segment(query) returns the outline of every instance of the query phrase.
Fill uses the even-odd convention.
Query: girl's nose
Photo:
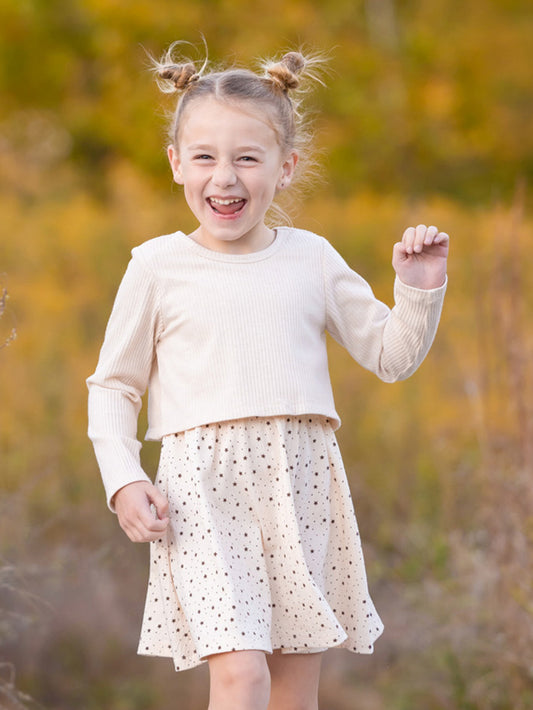
[[[234,169],[231,163],[219,163],[215,166],[212,178],[214,184],[220,187],[227,187],[235,184],[236,180],[236,177]]]

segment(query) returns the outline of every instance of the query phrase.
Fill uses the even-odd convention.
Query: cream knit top
[[[430,290],[412,288],[395,279],[395,305],[392,310],[375,298],[367,282],[352,270],[325,239],[307,231],[278,227],[275,240],[264,250],[239,256],[208,250],[181,232],[152,239],[132,250],[132,257],[117,294],[95,373],[87,381],[89,389],[89,430],[109,500],[123,485],[148,478],[140,466],[137,420],[145,390],[149,388],[147,439],[156,439],[204,424],[254,416],[317,414],[330,418],[336,428],[341,424],[334,403],[327,362],[326,331],[349,351],[353,358],[387,383],[408,377],[416,370],[432,344],[440,316],[446,286]]]

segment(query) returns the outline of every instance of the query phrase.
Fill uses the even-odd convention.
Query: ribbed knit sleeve
[[[160,300],[157,284],[152,274],[133,249],[133,255],[119,288],[108,324],[96,371],[87,381],[89,392],[89,436],[93,443],[106,491],[108,502],[119,489],[132,482],[149,479],[141,467],[139,454],[141,445],[137,438],[137,421],[142,402],[142,397],[147,387],[154,360],[155,346],[161,331]]]
[[[325,241],[323,262],[326,305],[326,329],[340,344],[344,346],[357,362],[386,382],[392,382],[409,377],[419,366],[425,357],[434,339],[441,313],[446,284],[439,288],[427,290],[410,287],[403,283],[397,277],[394,286],[395,306],[391,309],[375,297],[368,283],[348,266],[344,259]]]

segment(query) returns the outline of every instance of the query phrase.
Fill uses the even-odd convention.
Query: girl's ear
[[[277,189],[280,190],[287,188],[291,182],[294,175],[299,156],[296,150],[291,150],[281,167],[281,174],[277,184]]]
[[[167,153],[170,164],[172,170],[174,181],[178,184],[183,184],[183,180],[181,168],[181,162],[179,158],[179,155],[174,145],[169,145],[167,149]]]

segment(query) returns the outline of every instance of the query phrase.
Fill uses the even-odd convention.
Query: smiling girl
[[[171,657],[177,671],[208,661],[210,673],[210,710],[316,710],[321,657],[328,648],[337,646],[368,654],[384,628],[369,595],[360,540],[350,494],[334,431],[340,426],[327,369],[326,331],[345,347],[357,362],[389,383],[407,377],[415,371],[431,347],[439,319],[445,290],[448,235],[431,226],[408,228],[393,250],[395,306],[391,309],[376,299],[366,281],[352,270],[325,238],[297,228],[267,226],[265,216],[277,194],[292,183],[301,158],[301,114],[293,95],[313,64],[294,51],[267,65],[263,76],[239,68],[210,73],[173,59],[171,51],[156,67],[163,88],[179,92],[168,151],[172,173],[199,225],[190,235],[179,232],[149,240],[135,249],[116,297],[96,371],[89,379],[89,427],[110,504],[131,541],[151,541],[150,579],[138,652]],[[162,440],[161,458],[155,483],[141,469],[136,431],[142,395],[149,388],[147,439]]]

